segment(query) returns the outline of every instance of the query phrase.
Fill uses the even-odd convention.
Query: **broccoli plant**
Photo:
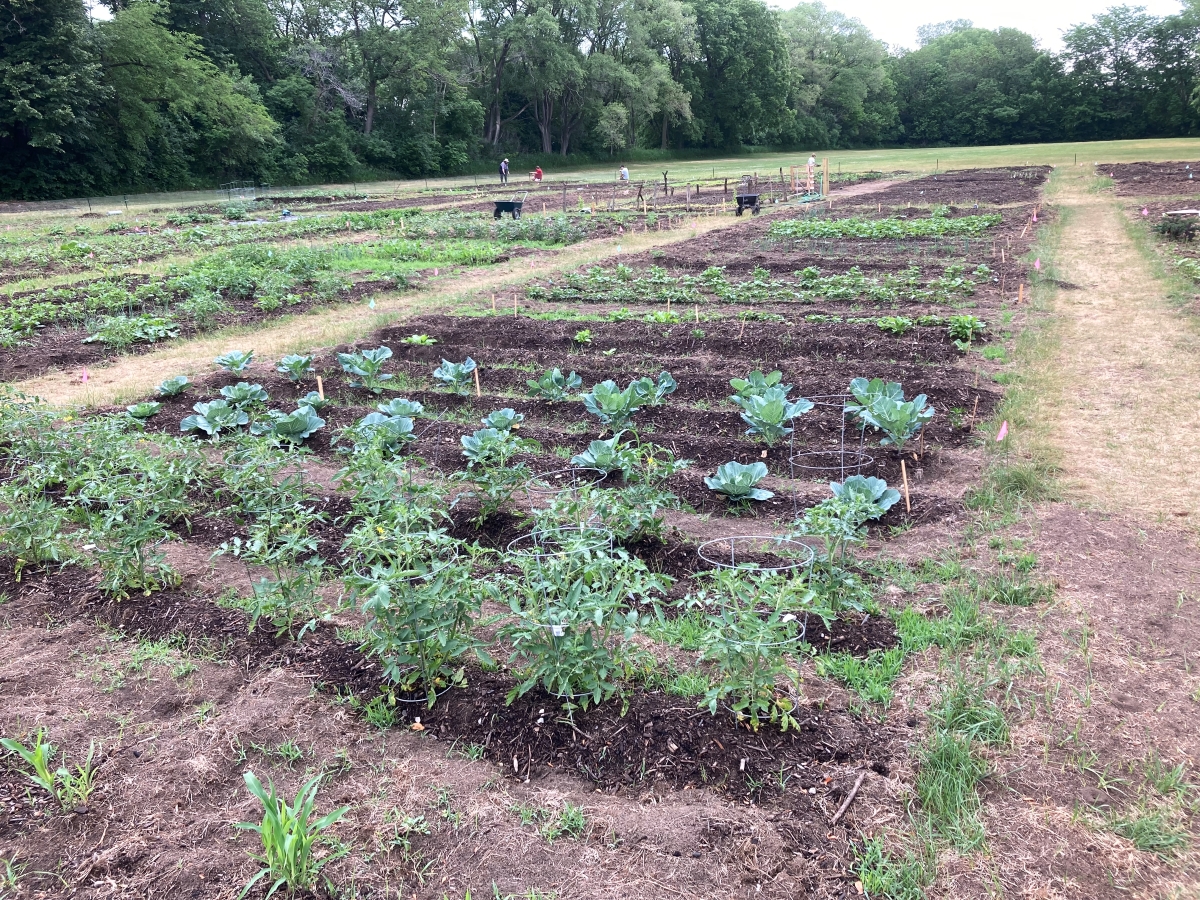
[[[254,350],[250,351],[231,351],[215,358],[214,362],[221,368],[234,374],[242,374],[250,364],[254,355]]]
[[[561,401],[569,399],[572,393],[582,387],[582,379],[573,371],[568,375],[564,376],[560,369],[555,368],[545,373],[541,378],[527,380],[530,395],[543,399],[553,401]]]
[[[161,407],[161,403],[150,401],[136,403],[127,407],[127,412],[132,418],[141,420],[152,417],[160,411]]]
[[[925,394],[918,395],[908,402],[904,402],[902,387],[897,383],[885,383],[880,379],[855,378],[851,383],[850,392],[858,403],[845,405],[845,413],[854,417],[865,427],[869,426],[883,433],[880,443],[884,446],[893,445],[898,452],[903,452],[905,446],[935,414],[935,410],[927,404]]]
[[[394,398],[386,403],[381,403],[377,405],[376,409],[387,416],[415,418],[421,415],[425,411],[422,403],[402,398]]]
[[[274,410],[269,411],[267,420],[256,424],[251,430],[257,434],[269,434],[288,442],[298,444],[323,427],[325,423],[310,406],[302,404],[294,411],[287,414]]]
[[[730,384],[739,398],[746,398],[753,395],[761,395],[769,389],[777,387],[786,393],[791,390],[792,385],[781,385],[782,371],[776,370],[764,375],[759,369],[749,373],[745,379],[737,378],[731,379]]]
[[[361,387],[377,394],[381,393],[388,382],[394,379],[394,375],[382,373],[383,367],[386,361],[392,357],[393,351],[384,345],[373,350],[365,350],[352,353],[338,353],[338,359],[343,371],[358,378],[350,381],[350,387]]]
[[[216,400],[208,402],[199,402],[193,406],[195,413],[181,420],[180,428],[182,432],[195,431],[202,431],[210,437],[217,438],[222,431],[232,430],[249,422],[248,414],[225,400]]]
[[[222,387],[220,392],[223,398],[232,405],[241,408],[257,403],[266,403],[269,399],[267,392],[258,384],[252,384],[245,382],[240,382],[235,385]]]
[[[729,399],[742,409],[741,419],[750,426],[746,434],[760,436],[768,446],[773,446],[779,440],[794,431],[787,424],[799,416],[811,410],[814,404],[803,398],[793,401],[789,401],[784,390],[779,387],[770,387],[760,394],[751,394],[744,397],[735,395]]]
[[[443,358],[441,365],[434,370],[432,374],[435,379],[448,387],[455,395],[464,396],[469,396],[472,382],[472,374],[478,366],[471,357],[467,357],[463,363],[453,363]]]
[[[169,398],[178,396],[183,393],[190,382],[186,375],[179,375],[167,379],[158,385],[157,390],[160,396]]]
[[[309,355],[290,354],[282,358],[277,367],[276,371],[287,376],[291,382],[298,383],[310,375],[312,370],[313,357]]]
[[[488,428],[506,432],[510,431],[524,421],[525,416],[510,408],[493,411],[485,418],[481,420],[481,424]]]
[[[732,461],[718,467],[714,477],[705,477],[704,481],[708,488],[727,497],[734,504],[745,504],[752,500],[759,501],[770,499],[775,493],[755,486],[769,473],[767,467],[762,461],[746,465]]]

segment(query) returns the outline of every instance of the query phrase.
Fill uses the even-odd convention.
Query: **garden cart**
[[[514,194],[512,200],[499,200],[495,201],[494,219],[500,219],[503,213],[508,212],[514,220],[520,219],[523,205],[528,192],[519,192],[521,196]]]
[[[736,215],[741,216],[746,208],[751,209],[752,214],[756,215],[760,212],[759,199],[760,194],[738,194],[736,197],[737,206]]]

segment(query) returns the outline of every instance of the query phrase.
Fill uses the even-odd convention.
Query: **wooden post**
[[[491,296],[492,306],[492,311],[494,315],[497,312],[496,303],[496,297],[494,292]]]
[[[685,211],[690,212],[690,199],[691,195],[690,188],[690,184],[685,186]]]
[[[474,378],[477,398],[481,398],[481,389],[479,371],[478,364],[474,370]]]
[[[518,299],[514,295],[514,318],[518,318]]]
[[[1018,305],[1023,301],[1023,283],[1019,283]]]
[[[827,196],[829,192],[829,159],[827,158],[823,158],[822,167],[822,195]]]
[[[562,210],[564,214],[567,212],[567,199],[566,201],[567,187],[565,183],[564,183],[562,191]]]
[[[724,181],[723,195],[723,199],[728,196],[728,178],[725,178]]]
[[[698,305],[694,306],[695,322],[698,326],[699,322],[699,312]]]
[[[905,461],[901,458],[901,465],[902,477],[906,507],[906,511],[911,513],[911,507],[909,487],[906,470]]]
[[[667,313],[669,317],[671,310],[671,305],[672,299],[670,293],[667,296]]]
[[[746,325],[746,320],[744,317],[741,322],[741,326],[738,339],[740,341],[742,338]]]
[[[323,389],[323,382],[322,377],[318,375],[316,381],[317,379],[317,389],[318,395],[321,400],[325,400],[325,395]]]

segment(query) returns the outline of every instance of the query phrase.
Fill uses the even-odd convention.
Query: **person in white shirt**
[[[629,170],[623,163],[619,171],[619,177],[621,181],[625,182],[629,182]]]

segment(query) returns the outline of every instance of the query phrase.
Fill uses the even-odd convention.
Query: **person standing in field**
[[[815,175],[816,159],[814,154],[810,154],[807,164],[807,190],[811,193],[815,188]]]
[[[509,162],[507,158],[502,160],[499,167],[500,183],[503,185],[508,183],[509,166]]]

